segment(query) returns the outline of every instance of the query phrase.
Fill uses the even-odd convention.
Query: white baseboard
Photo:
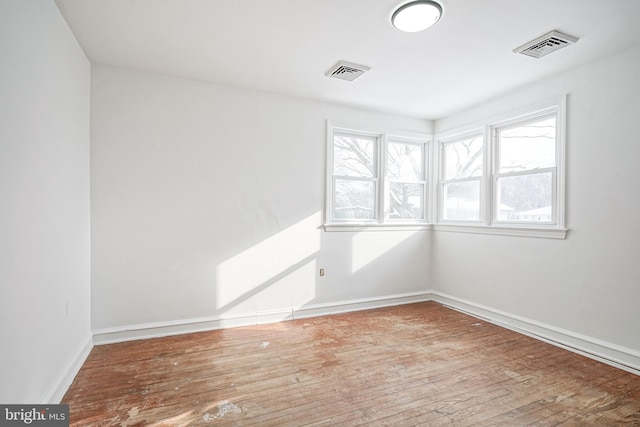
[[[505,312],[489,307],[435,291],[432,294],[432,300],[459,311],[485,320],[489,322],[557,346],[607,364],[640,376],[640,355],[639,351],[546,324]]]
[[[287,309],[223,316],[216,316],[186,319],[174,321],[160,322],[130,325],[122,327],[95,330],[93,340],[95,345],[99,345],[143,339],[154,338],[215,330],[277,322],[292,319],[292,311]]]
[[[361,299],[347,300],[323,304],[313,304],[290,309],[285,309],[228,316],[188,319],[177,321],[140,324],[116,328],[102,329],[94,331],[93,343],[97,345],[134,340],[253,325],[343,313],[427,301],[434,301],[454,309],[503,327],[560,347],[635,374],[640,375],[640,352],[635,350],[512,314],[436,291],[427,291]]]
[[[130,325],[122,327],[94,330],[93,343],[97,345],[190,333],[269,323],[295,319],[312,317],[411,303],[431,300],[431,292],[417,292],[370,298],[349,300],[323,304],[317,304],[288,309],[283,309],[243,314],[187,319],[176,321],[160,322]]]
[[[90,353],[93,347],[92,337],[89,337],[84,344],[79,347],[65,365],[52,385],[42,399],[40,404],[56,404],[60,403],[66,392]]]
[[[374,298],[368,298],[349,300],[324,304],[316,304],[303,306],[294,310],[293,314],[296,319],[343,313],[406,304],[428,301],[432,300],[432,292],[415,292],[411,293],[399,294]]]

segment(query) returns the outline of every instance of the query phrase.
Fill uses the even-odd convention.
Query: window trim
[[[468,224],[456,224],[433,224],[431,228],[435,231],[481,234],[507,236],[512,236],[555,239],[565,239],[569,230],[564,228],[537,227],[529,226],[525,227],[519,225],[515,226],[499,226],[493,225],[489,226],[481,224],[476,225]]]
[[[327,121],[326,183],[324,231],[362,231],[373,230],[380,231],[403,230],[431,230],[429,211],[430,205],[430,147],[432,138],[431,134],[403,134],[399,132],[375,132],[333,125],[330,121]],[[355,221],[348,219],[342,220],[333,218],[335,178],[333,171],[333,155],[334,137],[337,134],[371,137],[376,139],[374,156],[375,168],[377,175],[374,179],[376,183],[375,218],[371,220],[359,219]],[[388,159],[387,152],[387,143],[395,143],[422,145],[423,165],[423,181],[417,181],[424,184],[423,205],[424,218],[419,220],[403,219],[385,219],[385,194],[387,183],[396,181],[388,181],[386,176]],[[357,177],[356,180],[366,180]]]
[[[486,137],[484,129],[475,128],[451,135],[443,138],[437,139],[436,150],[437,166],[436,171],[437,177],[434,181],[436,188],[434,191],[434,197],[431,201],[436,207],[436,216],[434,216],[434,223],[459,224],[480,224],[484,223],[485,210],[484,206],[485,194],[487,190],[487,186],[485,181],[486,171]],[[445,169],[445,160],[444,149],[445,145],[455,143],[478,136],[482,137],[483,173],[481,176],[475,176],[463,178],[444,179]],[[478,219],[465,220],[445,219],[444,187],[448,184],[459,182],[475,182],[476,180],[479,185],[479,206]]]
[[[382,144],[382,135],[371,132],[363,132],[342,128],[332,128],[328,145],[328,155],[327,159],[328,165],[328,177],[329,181],[327,184],[328,194],[327,204],[328,208],[325,214],[328,221],[324,221],[331,224],[338,224],[353,223],[374,225],[379,222],[380,209],[379,200],[381,181],[380,148]],[[333,149],[334,135],[349,135],[357,137],[364,137],[371,138],[374,143],[373,157],[374,169],[374,176],[370,177],[363,177],[341,176],[334,175],[333,166]],[[333,193],[337,179],[344,180],[350,180],[360,182],[373,182],[375,198],[374,201],[374,219],[361,219],[356,222],[347,220],[333,219],[334,207],[334,203]]]
[[[493,210],[489,217],[493,225],[504,227],[510,227],[557,228],[564,229],[564,175],[566,166],[564,158],[565,148],[565,136],[564,132],[566,95],[556,104],[518,117],[491,124],[490,129],[492,154],[491,163],[491,191],[496,192],[498,178],[507,176],[530,175],[551,171],[552,175],[552,221],[543,223],[498,221],[495,217]],[[533,123],[551,117],[556,117],[555,154],[555,166],[512,173],[497,173],[499,151],[497,147],[498,143],[498,132],[503,129]],[[491,197],[492,210],[496,208],[497,197]]]
[[[327,120],[327,142],[325,208],[324,231],[416,231],[427,230],[508,236],[560,239],[565,239],[569,231],[566,227],[566,156],[566,105],[567,95],[565,94],[480,121],[448,130],[434,135],[424,133],[382,132],[363,131],[355,128],[335,126]],[[521,222],[494,221],[496,175],[494,171],[496,141],[494,135],[496,129],[546,116],[556,115],[556,162],[552,197],[556,204],[555,223]],[[333,206],[333,131],[378,137],[376,165],[378,173],[378,190],[376,194],[376,219],[371,221],[331,221]],[[442,163],[441,141],[447,140],[452,142],[474,134],[483,136],[483,174],[481,178],[480,221],[470,221],[442,220],[441,183]],[[384,207],[387,163],[387,142],[415,142],[423,145],[425,176],[424,220],[385,219]],[[543,168],[531,171],[538,174]]]
[[[383,202],[382,205],[382,218],[383,224],[389,225],[393,224],[400,225],[406,224],[411,225],[429,223],[429,208],[428,210],[429,200],[429,141],[423,139],[411,138],[403,136],[389,135],[385,134],[382,149],[384,153],[383,160],[381,160],[383,167],[382,175],[383,179],[380,198]],[[392,183],[397,183],[418,184],[422,185],[423,218],[418,220],[408,219],[400,219],[386,218],[386,213],[385,208],[387,208],[384,203],[387,197],[387,187]],[[420,181],[403,181],[387,178],[388,165],[389,161],[388,150],[389,143],[406,144],[413,145],[421,147],[422,155],[422,176]]]
[[[566,171],[566,104],[567,94],[554,98],[470,125],[452,129],[435,135],[433,147],[438,151],[433,155],[437,160],[434,164],[434,178],[432,182],[433,196],[431,200],[435,212],[433,230],[441,231],[544,238],[565,239],[568,231],[565,221],[566,203],[565,177]],[[552,188],[555,210],[553,223],[516,222],[498,221],[494,219],[496,198],[494,194],[497,183],[497,176],[495,169],[497,151],[495,147],[496,141],[495,132],[499,129],[529,121],[546,117],[556,116],[556,158],[555,173],[551,175],[555,180]],[[484,166],[481,186],[480,221],[465,221],[443,220],[441,212],[444,206],[441,193],[442,183],[442,141],[455,141],[474,134],[479,134],[481,129],[484,137]],[[484,198],[481,192],[484,185]]]

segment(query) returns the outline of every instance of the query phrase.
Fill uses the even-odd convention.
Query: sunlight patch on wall
[[[309,258],[320,250],[321,242],[321,231],[319,227],[322,223],[322,213],[318,212],[234,256],[219,264],[216,269],[216,308],[227,310],[243,302],[277,284],[282,298],[282,292],[288,292],[288,288],[283,290],[281,286],[285,283],[289,286],[294,286],[286,277],[293,274],[297,270],[308,271]],[[270,306],[274,305],[264,301],[261,305]],[[315,272],[311,280],[315,280]]]
[[[417,231],[396,231],[392,232],[362,232],[355,235],[352,242],[352,272],[354,273],[364,267],[404,241],[414,235]]]
[[[315,298],[316,294],[317,276],[317,259],[313,259],[308,262],[302,264],[298,263],[295,269],[288,268],[284,273],[277,276],[277,280],[273,281],[269,286],[260,288],[255,304],[258,311],[268,311],[275,307],[281,307],[298,308],[303,306]]]

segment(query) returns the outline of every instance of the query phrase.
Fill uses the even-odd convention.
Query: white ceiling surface
[[[403,33],[390,26],[390,16],[400,0],[55,0],[91,62],[123,67],[226,85],[319,100],[430,119],[447,116],[537,79],[640,44],[640,0],[440,0],[444,10],[443,18],[432,28],[419,33]],[[539,59],[513,54],[513,49],[552,30],[558,30],[580,38],[578,43]],[[372,69],[353,82],[327,78],[325,74],[339,59],[368,66]]]

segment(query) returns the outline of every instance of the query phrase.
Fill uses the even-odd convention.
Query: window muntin
[[[556,210],[555,193],[557,168],[556,115],[547,115],[507,126],[495,128],[495,169],[494,192],[495,196],[494,221],[503,222],[549,224],[555,223]]]
[[[425,220],[426,212],[425,204],[426,196],[425,143],[418,144],[407,142],[393,141],[386,144],[385,219],[390,220]]]
[[[441,166],[442,173],[439,203],[440,207],[440,219],[446,221],[479,221],[481,217],[481,203],[482,181],[484,165],[484,146],[482,134],[475,134],[461,138],[441,142]]]

